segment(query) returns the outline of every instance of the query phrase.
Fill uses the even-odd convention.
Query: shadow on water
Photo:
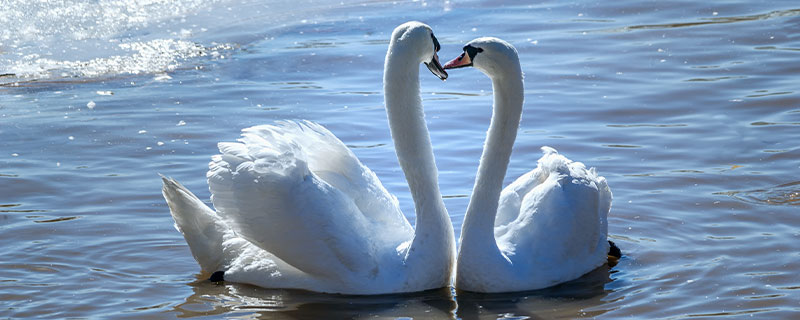
[[[535,318],[576,317],[575,310],[582,310],[582,315],[599,315],[607,312],[601,306],[610,290],[605,290],[605,285],[611,281],[609,267],[602,266],[578,279],[549,288],[524,292],[489,294],[455,291],[452,287],[415,293],[369,296],[326,294],[297,290],[269,289],[235,283],[217,284],[202,279],[191,283],[193,294],[171,310],[181,318],[191,318],[201,316],[236,315],[262,319],[379,318],[474,319],[505,317]]]
[[[609,311],[600,307],[607,302],[603,299],[612,291],[606,289],[605,285],[611,282],[610,274],[614,272],[608,266],[604,265],[577,279],[548,288],[521,292],[488,294],[458,291],[457,296],[458,305],[457,316],[462,319],[507,318],[541,319],[562,318],[573,318],[579,316],[597,316]],[[575,314],[576,310],[580,310],[581,314]]]

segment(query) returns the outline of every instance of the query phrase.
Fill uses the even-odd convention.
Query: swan
[[[399,162],[405,175],[414,202],[417,221],[415,230],[399,209],[398,200],[386,190],[372,171],[362,164],[342,142],[323,126],[307,121],[286,121],[243,129],[239,141],[218,143],[220,154],[212,157],[207,177],[215,212],[175,180],[163,176],[163,193],[175,222],[205,274],[211,274],[211,280],[245,283],[268,288],[298,289],[328,293],[351,294],[382,294],[420,291],[450,286],[455,260],[455,240],[452,226],[438,187],[438,175],[420,98],[418,64],[423,63],[443,81],[447,76],[438,60],[439,43],[428,25],[413,21],[398,26],[392,34],[384,65],[384,84],[386,111]]]
[[[445,64],[444,69],[450,69],[473,66],[491,79],[494,92],[493,112],[474,186],[463,223],[458,256],[455,285],[458,290],[481,292],[507,292],[540,289],[575,279],[606,263],[610,257],[607,253],[616,249],[607,239],[607,215],[611,207],[612,194],[605,179],[579,162],[573,162],[549,147],[542,147],[544,154],[538,161],[537,168],[523,175],[504,189],[502,185],[521,118],[524,95],[523,77],[516,48],[501,39],[485,37],[473,40],[464,47],[461,55]],[[613,252],[618,259],[618,249]]]

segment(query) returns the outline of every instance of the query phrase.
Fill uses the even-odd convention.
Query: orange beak
[[[443,67],[445,69],[452,69],[472,66],[472,62],[467,52],[463,52],[460,56],[446,63]]]

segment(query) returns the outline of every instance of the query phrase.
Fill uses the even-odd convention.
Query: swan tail
[[[223,247],[224,235],[226,229],[225,225],[215,213],[189,190],[175,180],[162,176],[163,185],[162,193],[170,209],[171,214],[175,222],[175,228],[182,233],[189,246],[193,256],[200,265],[203,271],[209,273],[219,271],[224,262]]]
[[[613,241],[608,240],[609,246],[609,250],[607,255],[608,259],[608,263],[609,267],[613,267],[617,265],[619,261],[619,260],[622,256],[621,250],[619,248]]]

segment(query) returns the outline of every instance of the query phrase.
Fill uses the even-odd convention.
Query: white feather
[[[164,178],[164,194],[176,223],[205,273],[224,271],[224,280],[275,288],[293,288],[324,292],[355,294],[376,294],[417,291],[443,287],[450,284],[455,250],[452,227],[436,183],[437,173],[419,98],[418,69],[406,66],[429,60],[434,53],[430,27],[415,21],[399,26],[393,34],[385,65],[386,106],[392,131],[406,134],[394,136],[398,157],[417,160],[410,166],[404,163],[403,168],[416,199],[417,229],[413,229],[399,208],[396,198],[387,192],[374,173],[361,163],[343,143],[324,127],[308,121],[285,121],[243,129],[239,141],[218,143],[220,154],[212,157],[207,175],[215,213],[175,181]]]
[[[486,292],[501,292],[539,289],[575,279],[606,263],[609,246],[607,239],[607,217],[611,204],[612,194],[604,178],[598,175],[594,169],[586,169],[582,163],[569,160],[550,147],[542,147],[544,154],[538,161],[536,168],[520,177],[501,191],[501,183],[505,174],[521,116],[523,100],[523,79],[516,50],[507,42],[494,38],[479,38],[467,44],[482,49],[472,60],[474,66],[492,78],[495,98],[494,110],[479,169],[476,183],[462,229],[461,247],[457,264],[456,287],[463,290]]]

